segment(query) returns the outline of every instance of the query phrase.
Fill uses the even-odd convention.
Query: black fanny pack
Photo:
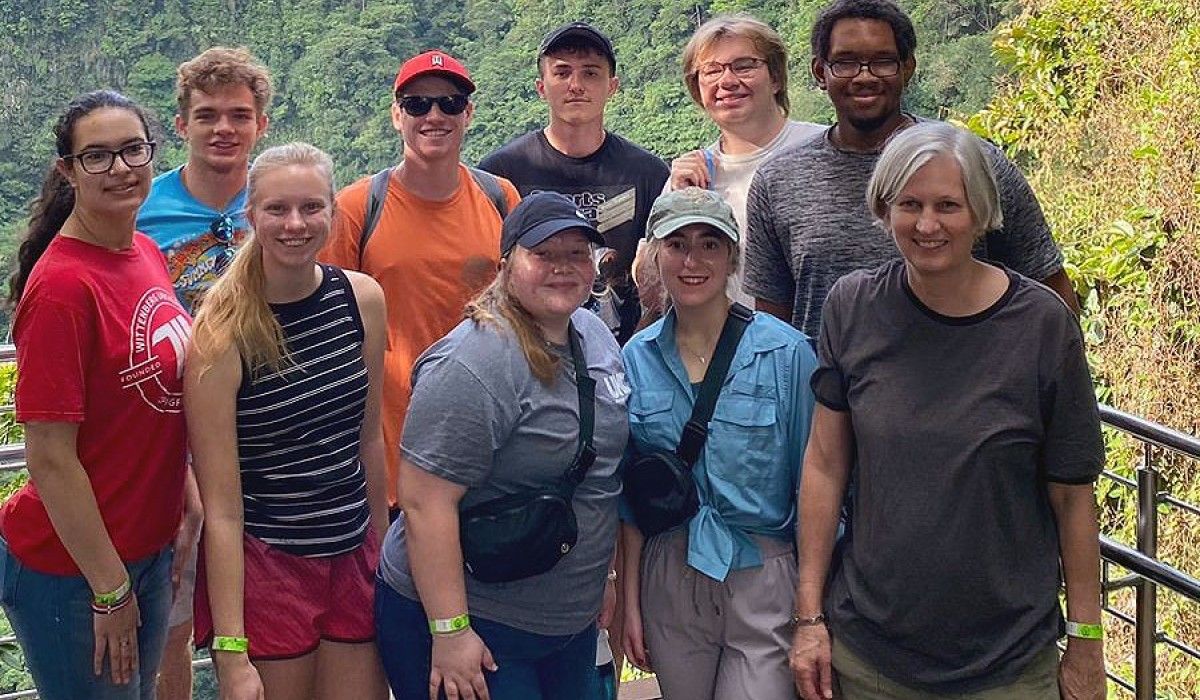
[[[595,412],[594,396],[595,382],[589,375],[578,338],[572,324],[568,333],[579,399],[580,430],[577,448],[570,466],[554,486],[502,496],[459,510],[460,539],[465,568],[475,579],[488,583],[509,582],[534,576],[550,570],[574,547],[578,539],[578,527],[572,503],[575,489],[582,482],[597,456],[592,443]]]
[[[711,363],[707,369],[691,415],[682,432],[676,451],[657,450],[637,453],[627,464],[623,476],[623,492],[632,510],[635,523],[645,537],[653,536],[687,522],[699,510],[699,496],[692,470],[701,453],[707,437],[708,428],[720,391],[743,333],[753,318],[753,312],[736,302],[730,308]]]

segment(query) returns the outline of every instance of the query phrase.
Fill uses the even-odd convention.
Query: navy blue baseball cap
[[[506,257],[516,245],[531,249],[556,234],[569,229],[581,229],[593,243],[603,245],[603,238],[596,228],[568,197],[556,192],[537,192],[526,197],[504,218],[501,235],[501,256]]]

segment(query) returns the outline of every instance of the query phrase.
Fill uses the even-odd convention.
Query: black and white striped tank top
[[[301,301],[270,305],[282,328],[294,365],[287,365],[281,374],[262,372],[255,378],[243,365],[243,380],[237,396],[236,416],[246,532],[268,544],[300,557],[331,556],[353,550],[363,542],[369,519],[364,471],[359,459],[359,439],[368,390],[368,376],[363,357],[364,328],[350,283],[343,270],[323,265],[323,281],[314,293]]]

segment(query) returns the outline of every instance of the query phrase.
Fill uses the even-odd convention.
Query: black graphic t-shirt
[[[662,191],[670,170],[663,160],[619,135],[608,131],[600,148],[590,155],[578,158],[565,155],[551,146],[542,130],[538,129],[516,138],[487,156],[478,164],[482,169],[511,181],[523,197],[538,191],[555,191],[571,197],[579,208],[593,221],[604,237],[606,246],[616,251],[617,279],[611,280],[621,301],[618,307],[620,326],[617,332],[619,343],[627,340],[637,322],[639,308],[629,275],[639,239],[644,235],[646,222],[652,202]]]

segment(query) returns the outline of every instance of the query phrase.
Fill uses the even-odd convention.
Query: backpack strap
[[[360,236],[358,250],[358,271],[362,271],[366,244],[376,228],[381,215],[390,179],[394,168],[389,167],[376,173],[371,179],[363,226]],[[498,179],[490,173],[473,167],[467,166],[472,178],[493,204],[502,220],[506,217],[508,210],[507,199]]]
[[[502,220],[507,216],[508,210],[507,199],[498,179],[492,174],[478,168],[467,166],[473,179],[493,204]]]
[[[371,178],[368,198],[366,205],[364,223],[360,235],[358,249],[358,261],[357,270],[362,271],[366,245],[377,225],[380,218],[393,168],[389,167],[378,172]]]

